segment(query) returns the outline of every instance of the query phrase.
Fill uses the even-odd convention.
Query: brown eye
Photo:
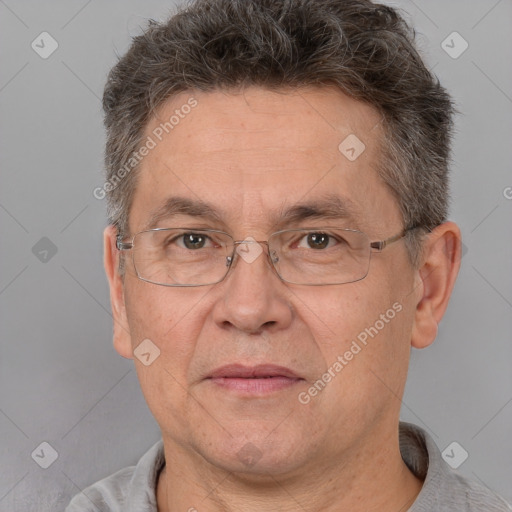
[[[183,241],[184,244],[187,249],[191,249],[193,250],[203,248],[207,238],[205,235],[193,233],[186,233],[180,237]]]
[[[326,233],[320,232],[313,232],[303,236],[298,245],[298,247],[309,249],[320,250],[324,249],[331,246],[334,239],[334,237]]]
[[[307,242],[309,246],[315,249],[322,249],[328,246],[329,242],[329,236],[323,233],[312,233],[314,234],[310,234],[309,233]]]
[[[189,233],[182,233],[176,236],[168,237],[164,242],[164,247],[169,247],[175,245],[181,249],[185,249],[194,251],[199,249],[208,248],[207,242],[212,243],[211,239],[206,235],[199,233],[187,232]]]

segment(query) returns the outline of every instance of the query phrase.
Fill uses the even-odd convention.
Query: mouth
[[[250,367],[237,364],[232,364],[221,367],[213,371],[211,375],[206,378],[222,389],[236,392],[248,395],[264,395],[289,388],[304,380],[289,368],[270,364],[260,365]]]

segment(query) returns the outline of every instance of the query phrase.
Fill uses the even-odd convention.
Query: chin
[[[222,439],[209,439],[208,444],[198,447],[198,451],[208,462],[214,466],[236,474],[242,479],[265,482],[272,476],[290,474],[303,467],[307,456],[307,447],[304,443],[304,435],[293,435],[288,432],[280,435],[269,435],[267,429],[263,429],[259,432],[250,432],[247,428],[238,435],[224,435]]]

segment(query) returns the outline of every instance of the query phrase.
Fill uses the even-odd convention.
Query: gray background
[[[112,348],[109,297],[102,264],[102,230],[105,225],[104,202],[93,198],[93,189],[102,184],[103,133],[100,100],[107,72],[148,18],[161,19],[171,10],[173,2],[133,0],[53,0],[48,2],[0,0],[0,88],[2,185],[0,189],[1,251],[0,296],[1,320],[0,381],[0,512],[62,511],[72,495],[98,479],[135,462],[159,437],[159,430],[143,400],[132,362],[122,359]],[[452,219],[461,226],[466,251],[455,290],[435,344],[429,349],[414,352],[403,407],[403,419],[421,425],[431,433],[441,450],[456,440],[470,455],[458,470],[512,500],[512,221],[512,176],[510,169],[512,146],[512,2],[508,0],[402,0],[393,4],[404,8],[419,34],[419,43],[429,65],[455,97],[460,111],[454,148]],[[42,31],[48,31],[60,46],[48,59],[42,59],[30,46]],[[455,30],[469,43],[469,48],[455,60],[440,45]],[[30,455],[45,440],[59,455],[49,469],[42,469]],[[49,238],[58,251],[53,255],[47,243]],[[38,460],[48,459],[48,448]]]

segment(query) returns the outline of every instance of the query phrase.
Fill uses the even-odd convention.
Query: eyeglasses
[[[187,287],[211,285],[221,282],[234,264],[236,252],[249,262],[258,257],[262,251],[260,244],[268,245],[267,258],[278,277],[284,282],[302,285],[327,285],[344,284],[362,280],[367,276],[372,252],[380,252],[389,245],[403,238],[407,232],[418,227],[414,226],[384,240],[371,242],[368,236],[361,231],[341,228],[312,228],[283,230],[273,233],[267,241],[246,240],[237,242],[227,233],[213,229],[159,228],[139,232],[128,242],[122,242],[123,237],[118,235],[116,245],[119,251],[131,250],[135,272],[139,279],[158,285]],[[246,249],[241,249],[241,244],[247,244]]]

